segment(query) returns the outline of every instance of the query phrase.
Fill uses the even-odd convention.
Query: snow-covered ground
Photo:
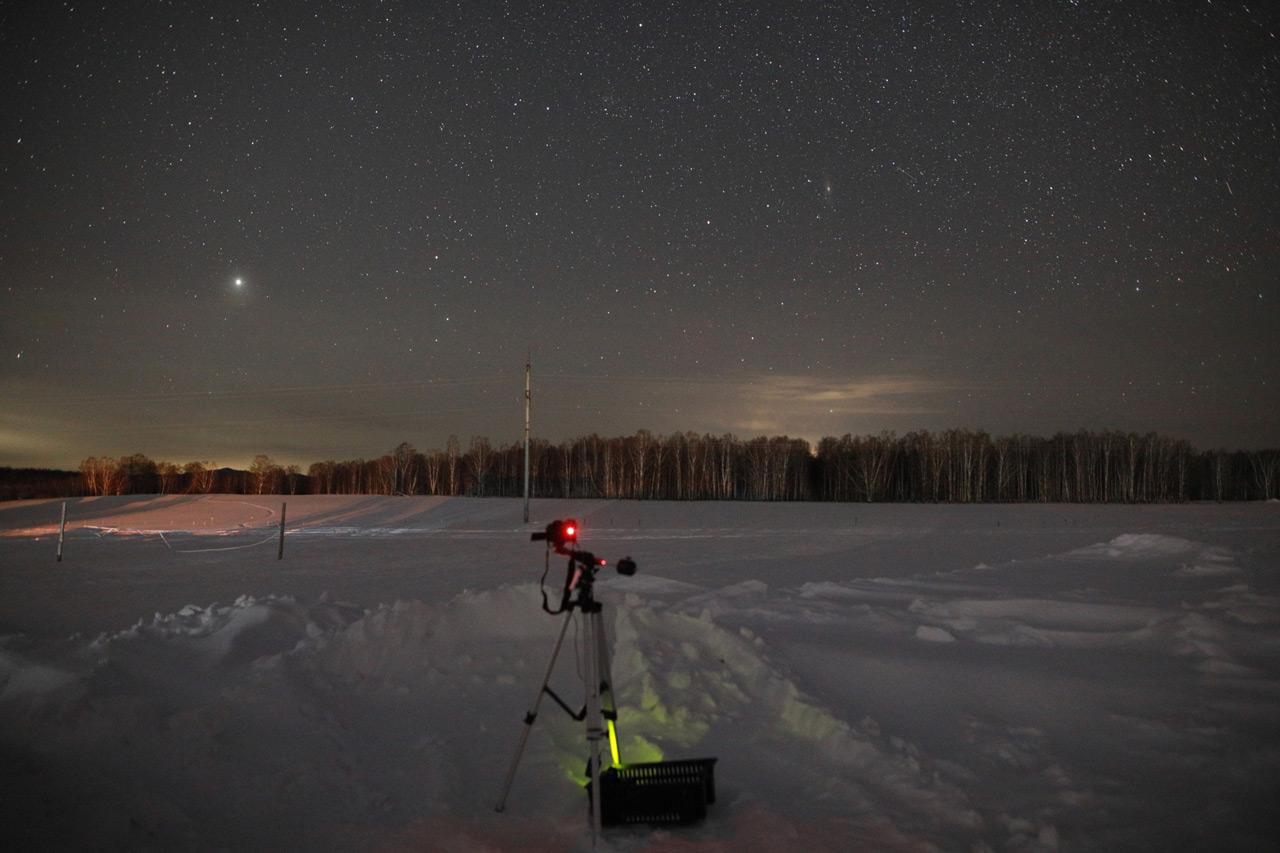
[[[424,498],[208,496],[72,500],[62,563],[55,560],[60,501],[0,504],[0,795],[7,850],[590,850],[592,843],[581,779],[587,753],[583,727],[546,701],[502,814],[493,807],[562,619],[541,611],[542,546],[528,536],[556,517],[582,521],[582,546],[611,561],[630,555],[640,566],[632,579],[603,568],[597,588],[605,603],[624,761],[714,757],[717,798],[706,821],[691,827],[607,828],[596,849],[620,851],[965,850],[1277,850],[1280,831],[1280,504],[1113,507],[1108,506],[942,506],[534,501],[532,524],[522,524],[522,501]],[[561,695],[581,698],[575,626],[551,682]],[[287,500],[285,557],[277,560],[279,511]],[[565,572],[556,557],[547,580],[553,595]]]

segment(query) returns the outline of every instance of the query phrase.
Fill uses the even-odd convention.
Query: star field
[[[684,430],[804,436],[970,426],[1000,433],[1091,429],[1160,430],[1205,448],[1277,445],[1279,327],[1280,14],[1259,2],[714,3],[186,3],[106,1],[93,4],[16,2],[0,11],[4,105],[0,119],[0,464],[69,466],[94,453],[241,463],[258,452],[297,463],[381,454],[402,441],[439,447],[450,433],[513,441],[522,434],[524,359],[533,354],[536,434],[548,438]]]

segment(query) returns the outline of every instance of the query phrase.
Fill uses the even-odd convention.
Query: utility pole
[[[525,411],[524,475],[524,511],[523,516],[525,524],[529,522],[530,486],[530,415],[531,393],[531,349],[527,353],[526,370]]]

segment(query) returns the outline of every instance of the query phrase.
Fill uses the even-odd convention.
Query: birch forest
[[[977,503],[990,502],[1156,503],[1200,500],[1223,501],[1280,499],[1280,451],[1195,450],[1187,442],[1152,433],[1090,432],[1060,433],[1049,438],[1021,435],[993,437],[981,430],[954,429],[938,432],[827,437],[816,444],[786,436],[749,438],[681,432],[663,436],[642,430],[631,436],[605,438],[595,435],[554,443],[533,439],[528,456],[530,497],[660,500],[702,500]],[[259,455],[247,471],[218,467],[211,461],[155,462],[140,453],[120,458],[90,457],[81,464],[78,478],[63,480],[65,492],[93,495],[140,493],[337,494],[485,496],[522,497],[525,487],[525,449],[522,442],[498,446],[478,435],[464,445],[454,436],[441,448],[420,451],[407,441],[376,458],[315,462],[305,471]]]

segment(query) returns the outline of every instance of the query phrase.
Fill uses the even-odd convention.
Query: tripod
[[[568,575],[559,611],[551,611],[544,600],[544,608],[555,615],[564,611],[565,617],[556,640],[541,683],[524,718],[524,727],[495,808],[502,812],[530,733],[538,715],[543,696],[548,695],[576,721],[585,721],[589,748],[588,777],[595,793],[589,802],[593,842],[600,835],[602,817],[600,775],[604,768],[602,761],[602,740],[608,735],[613,765],[619,764],[615,727],[617,717],[602,612],[604,606],[594,598],[593,585],[597,568],[605,563],[586,552],[573,550],[569,552]],[[575,608],[583,613],[585,624],[584,634],[586,703],[581,711],[575,712],[548,686]]]

